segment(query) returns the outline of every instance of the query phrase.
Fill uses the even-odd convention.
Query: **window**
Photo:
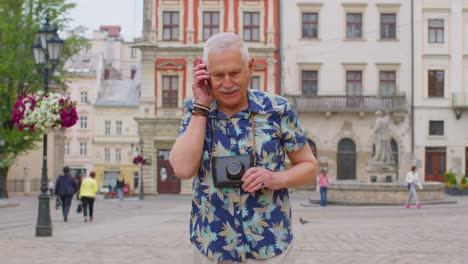
[[[347,16],[346,37],[349,39],[361,39],[362,37],[362,14],[360,13],[348,13]]]
[[[260,13],[258,12],[244,12],[243,21],[243,37],[245,41],[259,41],[260,33]]]
[[[444,71],[442,70],[429,70],[428,79],[429,77],[429,83],[428,96],[431,97],[444,97]]]
[[[444,20],[442,19],[429,19],[428,23],[429,43],[444,43]]]
[[[137,48],[131,48],[131,58],[137,58]]]
[[[176,12],[163,12],[163,40],[167,40],[171,41],[180,39],[179,38],[179,12],[175,11]]]
[[[347,95],[350,96],[358,96],[362,94],[362,71],[347,71],[346,74],[346,85]]]
[[[131,66],[130,78],[133,80],[135,76],[136,72],[136,66],[134,65]]]
[[[87,117],[85,116],[81,116],[79,117],[80,125],[80,129],[86,129],[87,127]]]
[[[302,16],[302,38],[318,38],[318,13],[303,13]]]
[[[110,135],[111,127],[111,121],[107,121],[109,120],[105,121],[105,135]]]
[[[396,75],[395,71],[380,71],[380,95],[383,96],[393,96],[395,95],[396,87]]]
[[[443,136],[444,134],[444,121],[429,121],[429,135],[434,135]]]
[[[219,12],[203,12],[203,40],[207,41],[206,40],[213,35],[219,32],[220,24],[219,16]]]
[[[250,84],[250,88],[256,90],[260,90],[260,76],[252,76]]]
[[[173,108],[177,107],[178,101],[178,76],[163,76],[163,107],[172,108]]]
[[[302,71],[302,95],[309,96],[317,96],[318,90],[318,72],[316,71]]]
[[[106,161],[110,161],[110,149],[106,147],[105,149],[104,147],[104,160]]]
[[[87,156],[87,142],[80,142],[80,156]]]
[[[121,135],[122,133],[122,121],[116,121],[116,135]]]
[[[381,14],[381,39],[396,39],[396,14]]]
[[[116,148],[115,153],[115,160],[117,161],[121,161],[121,150],[120,148]]]
[[[81,103],[85,104],[89,101],[87,101],[88,97],[87,99],[88,93],[86,92],[81,92],[80,95],[80,99]]]
[[[65,155],[70,155],[70,144],[71,143],[67,142],[65,144]]]

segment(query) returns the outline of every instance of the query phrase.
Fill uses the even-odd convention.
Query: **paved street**
[[[19,202],[20,206],[0,209],[0,264],[41,263],[113,263],[191,263],[192,250],[188,238],[188,221],[191,197],[187,196],[147,196],[143,202],[133,198],[121,202],[114,200],[97,200],[95,218],[92,223],[84,223],[81,215],[71,212],[69,222],[63,223],[59,210],[52,209],[53,237],[39,238],[34,237],[37,214],[37,197],[11,197],[10,201]],[[298,264],[313,263],[468,263],[468,197],[457,198],[457,204],[428,205],[420,209],[407,209],[402,206],[383,206],[361,207],[332,206],[321,208],[307,203],[308,194],[292,194],[296,254]],[[305,224],[299,222],[300,217],[310,222]],[[77,208],[74,202],[73,209]]]

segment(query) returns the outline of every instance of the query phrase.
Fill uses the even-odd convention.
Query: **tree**
[[[20,95],[33,93],[43,89],[43,75],[38,71],[34,61],[32,46],[39,28],[46,16],[49,16],[51,23],[61,31],[66,29],[69,20],[66,16],[68,11],[77,5],[66,0],[0,0],[0,136],[5,137],[5,145],[0,147],[0,198],[7,198],[6,179],[8,170],[17,156],[36,147],[35,142],[40,140],[40,133],[33,131],[21,131],[16,128],[11,120],[11,114],[14,104]],[[84,46],[89,45],[84,37],[72,32],[71,36],[65,40],[65,45],[61,60],[50,80],[52,85],[62,90],[66,89],[64,79],[63,63],[70,57],[75,54]]]

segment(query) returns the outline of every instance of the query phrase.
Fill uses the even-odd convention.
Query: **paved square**
[[[78,215],[74,210],[70,212],[69,222],[63,223],[60,210],[51,209],[53,225],[53,237],[39,238],[34,237],[37,217],[37,197],[11,197],[11,201],[21,203],[18,207],[0,208],[0,259],[2,264],[51,263],[100,263],[104,264],[129,263],[191,263],[192,251],[188,235],[189,212],[191,204],[191,197],[180,195],[145,196],[143,201],[132,198],[123,201],[113,200],[98,200],[96,204],[95,221],[84,224],[82,215]],[[321,263],[468,263],[468,197],[449,197],[459,201],[455,204],[427,205],[420,209],[407,209],[402,206],[365,206],[361,207],[331,206],[323,208],[314,205],[306,206],[309,195],[292,193],[295,245],[298,264]],[[301,225],[299,218],[309,222]],[[76,200],[71,207],[76,210]],[[310,196],[318,196],[315,192]]]

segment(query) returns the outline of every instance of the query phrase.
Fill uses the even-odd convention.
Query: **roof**
[[[99,88],[98,94],[95,106],[102,106],[125,107],[134,107],[139,105],[138,91],[137,82],[134,80],[102,80],[101,84]]]
[[[121,28],[120,26],[112,25],[102,25],[101,27],[100,25],[100,30],[109,32],[108,33],[108,37],[119,37],[120,35]]]
[[[96,75],[100,65],[102,61],[102,56],[96,53],[94,54],[86,53],[80,53],[73,56],[66,61],[64,67],[65,70],[70,73],[79,75],[94,76]]]

